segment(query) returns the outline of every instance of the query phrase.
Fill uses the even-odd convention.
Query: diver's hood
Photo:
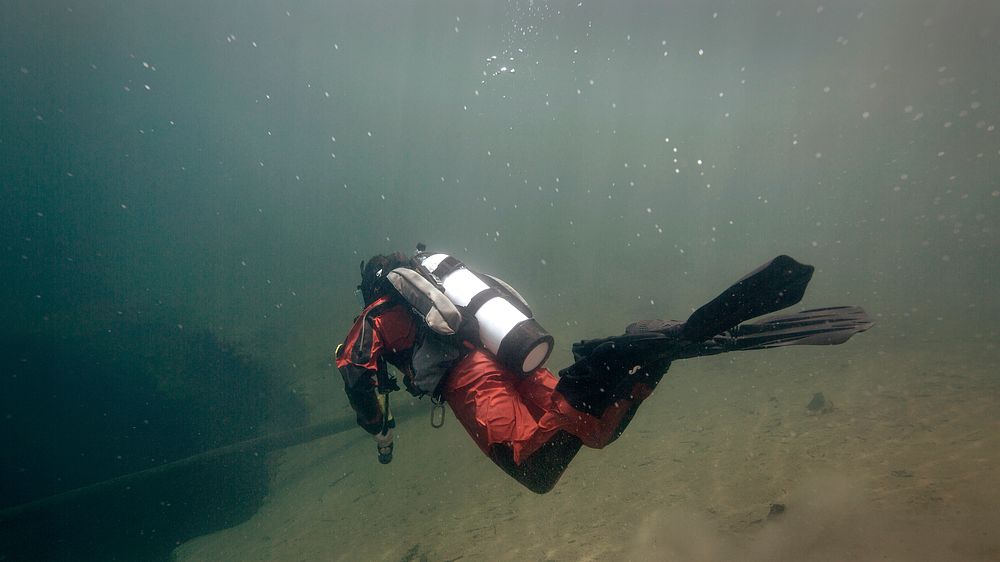
[[[385,293],[386,288],[385,277],[389,272],[398,267],[409,265],[409,259],[403,254],[399,252],[386,255],[375,255],[366,262],[362,261],[360,265],[361,273],[361,283],[357,288],[361,291],[365,306],[369,305]]]

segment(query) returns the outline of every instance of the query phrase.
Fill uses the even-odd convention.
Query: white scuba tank
[[[503,364],[528,374],[543,365],[552,351],[554,340],[531,316],[530,310],[514,290],[498,279],[479,275],[469,269],[460,261],[446,254],[437,253],[417,256],[419,263],[438,280],[444,289],[445,296],[456,305],[473,314],[478,322],[480,340],[483,346],[493,353]]]

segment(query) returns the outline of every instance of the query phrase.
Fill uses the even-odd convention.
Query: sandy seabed
[[[428,402],[416,403],[428,413],[405,421],[399,426],[395,461],[385,467],[376,462],[373,441],[359,429],[275,453],[271,459],[273,485],[264,507],[245,524],[182,544],[174,553],[180,561],[331,561],[668,560],[687,561],[1000,560],[1000,397],[1000,358],[995,337],[895,342],[889,347],[871,332],[837,348],[793,348],[751,352],[677,362],[621,439],[602,451],[583,449],[553,491],[540,497],[520,487],[483,456],[449,412],[444,428],[430,428]],[[817,391],[833,403],[833,411],[812,416],[805,408]]]

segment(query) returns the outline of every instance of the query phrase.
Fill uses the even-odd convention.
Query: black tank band
[[[489,291],[492,296],[499,296],[504,299],[520,312],[527,317],[532,317],[532,313],[525,303],[515,296],[510,293],[507,288],[502,285],[495,279],[487,275],[477,275],[478,278],[490,288]],[[474,303],[479,296],[478,295],[472,299]]]
[[[466,308],[466,309],[470,314],[475,315],[484,304],[495,297],[505,297],[507,294],[497,287],[490,287],[490,288],[483,290],[472,298]]]
[[[445,257],[432,272],[432,274],[442,281],[449,275],[458,269],[463,268],[464,264],[460,261],[452,256]]]

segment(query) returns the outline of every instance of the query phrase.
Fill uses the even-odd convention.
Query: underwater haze
[[[999,559],[1000,397],[1000,3],[987,0],[508,1],[8,0],[0,4],[0,523],[0,560],[842,560]],[[76,498],[65,493],[223,447],[352,414],[331,356],[358,313],[359,263],[374,254],[413,250],[419,241],[512,283],[557,341],[548,368],[568,366],[572,341],[615,334],[638,318],[684,318],[740,276],[781,253],[818,268],[802,306],[861,305],[877,326],[840,347],[756,352],[677,364],[615,446],[582,454],[551,495],[532,496],[482,457],[451,416],[441,432],[427,426],[428,402],[402,397],[397,460],[381,467],[369,436],[358,428],[289,448],[249,446],[210,461]],[[805,413],[805,404],[821,391],[837,406],[821,417]]]

